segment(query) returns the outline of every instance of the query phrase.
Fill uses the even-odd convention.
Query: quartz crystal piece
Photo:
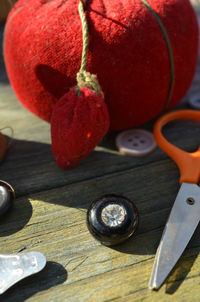
[[[125,208],[118,204],[110,204],[106,206],[103,209],[101,214],[101,218],[105,225],[109,226],[110,227],[114,227],[118,226],[124,221],[126,213]]]

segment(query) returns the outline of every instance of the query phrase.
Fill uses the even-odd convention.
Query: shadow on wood
[[[61,264],[54,262],[47,262],[47,264],[45,268],[40,272],[33,276],[27,278],[21,281],[15,285],[0,297],[0,301],[2,302],[21,301],[19,302],[25,301],[37,293],[40,292],[47,290],[52,287],[54,287],[57,285],[61,284],[67,280],[67,275],[68,275],[66,270]]]
[[[0,218],[0,237],[8,236],[19,231],[19,230],[23,229],[26,224],[27,224],[32,215],[32,206],[28,199],[25,198],[24,200],[16,205],[15,200],[13,206],[10,208],[8,212],[3,215],[4,216]]]
[[[197,247],[197,248],[185,251],[185,252],[178,262],[169,276],[166,282],[166,287],[165,291],[166,293],[171,295],[175,293],[187,277],[187,276],[190,272],[196,259],[198,256],[200,251],[200,247]]]

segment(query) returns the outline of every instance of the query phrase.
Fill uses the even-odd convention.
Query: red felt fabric
[[[74,88],[72,88],[58,101],[54,107],[51,120],[51,126],[52,148],[55,159],[58,165],[62,168],[68,168],[72,167],[87,156],[94,148],[104,136],[107,132],[109,127],[109,116],[105,102],[101,95],[98,95],[91,90],[85,87],[80,88],[81,96],[78,96]]]
[[[87,70],[98,75],[99,81],[105,96],[105,100],[108,106],[111,124],[111,129],[117,130],[136,126],[148,121],[157,116],[162,110],[167,99],[170,80],[170,71],[169,56],[165,40],[156,20],[140,0],[87,0],[87,14],[90,36]],[[77,8],[79,0],[19,0],[9,15],[5,31],[5,40],[4,49],[7,71],[12,85],[17,96],[25,107],[46,121],[50,121],[53,108],[58,99],[76,84],[76,74],[80,67],[82,46],[82,30]],[[198,44],[198,29],[196,17],[189,0],[147,0],[160,17],[168,33],[173,49],[175,64],[175,83],[170,108],[176,104],[184,95],[191,84],[197,60]]]

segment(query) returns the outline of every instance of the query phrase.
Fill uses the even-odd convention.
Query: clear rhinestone
[[[101,218],[105,225],[109,226],[110,227],[114,227],[118,226],[124,221],[126,213],[125,208],[118,204],[110,204],[103,208],[101,215]]]

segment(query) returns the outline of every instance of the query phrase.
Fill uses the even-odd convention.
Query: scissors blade
[[[199,222],[200,218],[200,187],[195,184],[183,183],[180,188],[179,192],[176,198],[166,225],[158,248],[156,254],[155,260],[149,285],[149,289],[158,289],[162,284],[182,254],[187,245],[191,238]],[[191,204],[193,200],[195,204]]]

